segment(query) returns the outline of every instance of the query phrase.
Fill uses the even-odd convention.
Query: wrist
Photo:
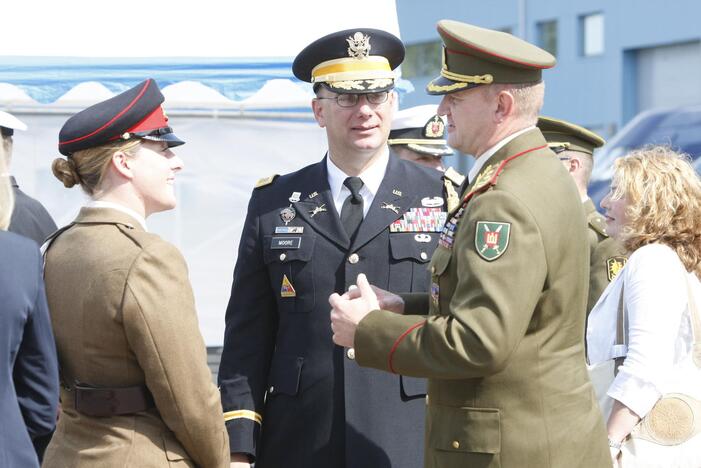
[[[622,441],[618,441],[612,440],[609,436],[608,440],[608,444],[611,449],[616,449],[614,450],[620,451],[622,445]]]

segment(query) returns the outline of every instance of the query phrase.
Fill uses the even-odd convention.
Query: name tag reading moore
[[[301,237],[273,237],[271,241],[271,249],[299,249],[301,244]]]

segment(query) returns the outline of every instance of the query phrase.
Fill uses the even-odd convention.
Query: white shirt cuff
[[[650,382],[633,375],[626,371],[625,366],[621,366],[618,374],[614,380],[607,393],[608,396],[622,403],[635,413],[642,418],[649,412],[662,395],[654,384]]]

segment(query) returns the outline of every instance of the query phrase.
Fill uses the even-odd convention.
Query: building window
[[[549,52],[554,56],[557,56],[557,47],[558,43],[557,30],[557,20],[551,20],[537,23],[538,43],[539,46]]]
[[[408,79],[419,77],[432,76],[436,75],[440,72],[442,64],[442,42],[438,40],[434,41],[412,44],[406,46],[405,60],[402,64],[402,77]]]
[[[585,15],[580,17],[580,21],[581,55],[586,56],[594,56],[604,54],[604,16],[601,12],[595,14]]]

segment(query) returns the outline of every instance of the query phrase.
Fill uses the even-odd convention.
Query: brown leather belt
[[[74,394],[74,402],[75,408],[79,413],[94,417],[106,417],[136,413],[147,410],[155,406],[151,393],[145,385],[128,387],[113,388],[88,386],[84,384],[75,384],[71,390]]]

